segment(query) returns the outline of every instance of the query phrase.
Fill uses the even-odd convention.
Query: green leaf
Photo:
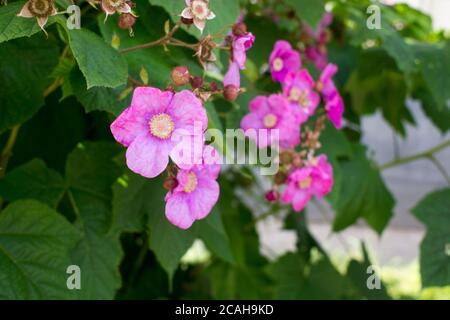
[[[20,39],[11,41],[0,46],[0,84],[0,133],[13,126],[23,122],[31,118],[44,103],[43,93],[45,89],[51,82],[50,75],[58,60],[58,50],[55,44],[51,41],[46,39],[41,35],[37,35],[29,39]]]
[[[450,224],[450,188],[446,189],[434,192],[428,195],[423,199],[412,209],[412,213],[427,226],[427,233],[421,244],[420,259],[420,268],[423,287],[438,286],[448,286],[450,283],[450,233],[448,227]]]
[[[79,67],[86,79],[87,85],[87,89],[97,86],[115,88],[126,83],[128,75],[128,67],[125,58],[109,45],[100,37],[96,34],[86,29],[76,29],[68,31],[70,47]]]
[[[238,19],[240,14],[239,0],[229,0],[225,1],[210,1],[209,4],[210,9],[216,14],[215,18],[206,22],[206,26],[202,35],[215,34],[223,31],[225,35],[228,28],[224,28],[224,27],[233,25]],[[167,11],[174,22],[177,22],[181,13],[186,6],[184,1],[148,0],[153,5],[162,7]],[[194,25],[186,31],[197,37],[201,36],[200,32]]]
[[[89,112],[97,110],[103,111],[107,111],[115,115],[119,115],[124,110],[124,106],[119,101],[119,96],[120,90],[115,90],[111,88],[102,87],[98,86],[87,89],[85,79],[79,70],[75,69],[70,74],[70,85],[77,99],[83,106],[86,112]]]
[[[25,4],[25,1],[20,1],[16,2],[13,2],[7,5],[0,7],[0,43],[17,38],[24,37],[30,37],[36,33],[41,31],[41,29],[37,23],[37,19],[33,17],[34,18],[30,18],[18,17],[17,15]],[[46,27],[54,23],[54,19],[51,16],[48,22],[47,21]]]
[[[448,89],[450,86],[450,77],[448,76],[450,73],[450,45],[448,42],[445,46],[437,45],[418,45],[414,46],[414,50],[419,58],[420,60],[419,67],[422,75],[437,105],[438,110],[449,109],[450,93]]]
[[[49,169],[43,161],[39,159],[35,159],[13,170],[7,174],[4,178],[0,180],[0,196],[11,202],[20,199],[35,199],[47,204],[52,207],[56,207],[63,195],[66,187],[63,179],[59,173],[51,169]]]
[[[366,150],[363,146],[359,145],[354,148],[354,159],[341,162],[340,169],[337,173],[335,179],[335,184],[331,199],[332,204],[336,212],[335,220],[333,226],[333,231],[340,231],[355,223],[360,217],[364,218],[371,227],[376,231],[381,234],[392,216],[392,212],[395,202],[393,197],[387,188],[381,177],[379,170],[367,159],[365,154]]]
[[[325,12],[325,0],[313,0],[315,1],[307,0],[286,0],[286,3],[293,7],[298,17],[307,22],[311,27],[316,28],[318,25],[322,17]]]
[[[67,267],[72,264],[69,258],[69,251],[79,239],[79,232],[59,214],[45,205],[33,200],[23,200],[10,204],[0,215],[0,299],[66,299],[73,298],[73,291],[68,289],[66,283],[68,275],[66,273]]]
[[[108,232],[111,225],[111,212],[112,186],[120,174],[121,170],[112,160],[119,152],[118,145],[98,142],[80,144],[68,157],[66,168],[66,177],[69,188],[69,197],[77,217],[76,224],[83,234],[83,238],[72,253],[73,263],[79,265],[82,271],[82,286],[84,283],[84,289],[80,291],[80,299],[110,299],[114,298],[116,291],[121,286],[121,280],[118,268],[121,260],[122,254],[118,234]]]

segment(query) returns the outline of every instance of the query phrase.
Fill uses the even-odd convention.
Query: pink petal
[[[127,166],[134,172],[148,178],[154,178],[163,172],[169,163],[169,152],[171,148],[170,141],[162,141],[152,137],[150,134],[138,136],[131,144],[127,150],[126,154]]]
[[[183,9],[183,10],[181,14],[182,17],[186,19],[193,19],[193,18],[190,8],[187,8]]]
[[[189,195],[182,193],[175,193],[170,195],[165,199],[167,199],[165,211],[166,218],[174,225],[180,228],[185,230],[191,227],[195,219],[191,214],[190,209],[188,203]]]
[[[221,159],[219,154],[217,150],[213,147],[209,145],[208,145],[204,147],[203,154],[203,165],[199,171],[201,174],[205,174],[209,176],[214,179],[217,179],[220,173],[221,168],[220,163],[221,163]]]
[[[206,177],[198,176],[198,184],[197,188],[191,195],[189,202],[189,206],[191,210],[191,214],[198,220],[205,218],[211,211],[217,202],[219,198],[220,191],[219,184],[213,179]]]
[[[117,9],[118,12],[123,13],[131,13],[131,7],[127,4],[125,3]]]
[[[240,72],[238,63],[234,62],[233,61],[230,65],[228,70],[224,77],[224,86],[233,85],[237,88],[240,88]]]
[[[192,2],[192,0],[185,0],[185,3],[187,7],[190,7]]]
[[[148,87],[138,87],[134,90],[133,97],[131,103],[131,107],[136,110],[148,112],[153,113],[158,113],[165,112],[171,101],[173,97],[173,93],[169,91],[162,91],[156,88]]]
[[[175,94],[170,104],[167,109],[167,111],[172,117],[175,124],[176,129],[188,127],[192,127],[195,123],[200,123],[203,130],[206,130],[208,125],[208,120],[207,116],[206,111],[201,102],[190,90],[184,90],[180,92]]]
[[[292,200],[292,204],[295,211],[298,212],[302,211],[306,206],[310,200],[312,195],[310,194],[312,193],[302,190],[298,190],[294,195]]]
[[[149,128],[142,113],[129,107],[123,111],[123,112],[110,126],[111,131],[114,137],[118,142],[127,147],[131,144],[136,137],[141,135],[149,131]]]
[[[107,16],[109,15],[113,15],[115,12],[115,10],[107,5],[106,2],[107,2],[106,0],[102,0],[102,1],[101,5],[103,10],[106,14]]]
[[[197,19],[194,17],[194,24],[200,31],[202,33],[205,27],[206,23],[206,21],[205,20],[201,20]]]
[[[200,165],[202,162],[204,139],[203,130],[190,129],[186,134],[179,132],[185,130],[179,130],[175,131],[173,135],[171,140],[174,144],[174,146],[170,153],[170,157],[176,165],[182,169],[187,170],[191,169],[194,165]]]

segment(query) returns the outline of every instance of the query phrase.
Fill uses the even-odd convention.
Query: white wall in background
[[[433,24],[435,28],[440,29],[446,29],[450,30],[450,0],[385,0],[384,2],[388,4],[399,3],[399,2],[406,3],[414,7],[422,10],[430,15],[433,19]]]

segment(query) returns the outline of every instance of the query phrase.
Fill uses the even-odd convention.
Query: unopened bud
[[[280,185],[284,184],[287,180],[288,177],[286,173],[279,171],[274,177],[274,182],[276,185]]]
[[[274,203],[278,201],[279,197],[279,196],[278,192],[274,190],[269,190],[265,195],[266,200],[269,202]]]
[[[190,83],[193,89],[197,89],[202,87],[204,83],[203,79],[201,77],[195,76],[190,79]]]
[[[188,68],[184,66],[177,66],[172,70],[171,74],[171,78],[173,82],[176,86],[183,86],[189,83],[190,79],[190,74]]]
[[[136,21],[136,17],[131,14],[127,13],[123,13],[125,14],[121,14],[118,19],[118,24],[119,28],[124,29],[131,29],[135,23]]]
[[[239,88],[238,88],[234,85],[227,85],[224,89],[223,95],[226,100],[232,102],[236,100],[239,94]]]
[[[178,185],[178,180],[174,177],[167,177],[164,181],[163,183],[163,187],[168,190],[171,191],[177,187]]]
[[[218,91],[218,86],[216,82],[211,82],[209,88],[209,89],[211,92],[215,92]]]
[[[247,34],[247,27],[245,23],[241,22],[239,22],[234,25],[232,29],[234,35],[237,36],[242,36]]]

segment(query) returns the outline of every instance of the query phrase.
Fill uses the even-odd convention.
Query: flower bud
[[[247,27],[245,23],[241,22],[237,23],[233,26],[232,31],[235,36],[242,36],[247,34]]]
[[[209,88],[209,89],[211,92],[215,92],[218,91],[218,86],[216,82],[211,82]]]
[[[163,183],[163,187],[168,190],[171,191],[177,187],[178,186],[178,182],[176,178],[171,176],[165,179]]]
[[[278,192],[274,190],[269,190],[265,195],[266,200],[271,203],[274,203],[278,201],[279,197],[279,196]]]
[[[190,83],[192,87],[194,90],[202,87],[204,83],[203,79],[200,77],[196,76],[191,78],[190,79]]]
[[[121,14],[118,19],[118,24],[119,28],[124,29],[131,29],[135,23],[136,21],[136,17],[131,14],[127,13],[123,13],[125,14]]]
[[[182,23],[188,26],[192,25],[193,23],[193,19],[189,19],[187,18],[181,17],[181,19],[180,19]]]
[[[239,94],[239,88],[238,88],[234,85],[227,85],[224,89],[223,95],[226,100],[232,102],[236,100]]]
[[[274,177],[274,182],[276,185],[280,185],[284,184],[287,180],[288,177],[286,173],[281,171],[279,171]]]
[[[172,70],[171,74],[171,78],[173,82],[176,86],[183,86],[189,83],[190,79],[190,74],[188,68],[185,66],[177,66]]]

